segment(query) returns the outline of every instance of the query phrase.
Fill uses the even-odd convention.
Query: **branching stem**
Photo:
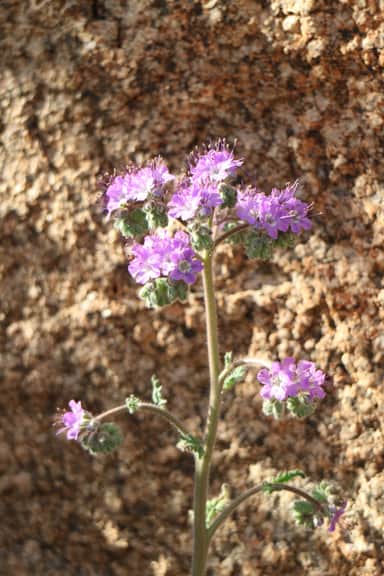
[[[207,253],[204,259],[203,281],[206,318],[207,343],[210,379],[210,389],[208,413],[205,431],[205,448],[203,458],[195,457],[194,510],[193,550],[192,567],[192,576],[205,576],[209,542],[206,521],[206,511],[209,488],[209,479],[212,456],[216,439],[219,411],[221,387],[219,378],[220,370],[220,362],[218,344],[217,317],[213,278],[213,258],[212,253]]]
[[[208,528],[208,539],[211,540],[216,531],[221,525],[239,505],[254,495],[262,491],[265,486],[269,482],[264,482],[252,487],[237,497],[231,502],[228,505],[214,520]],[[327,514],[321,502],[305,491],[296,487],[281,483],[274,483],[270,485],[277,491],[282,490],[291,492],[299,496],[308,501],[316,507],[322,515]]]
[[[166,420],[175,428],[180,432],[188,436],[191,435],[189,431],[181,421],[180,419],[173,414],[167,410],[154,404],[142,402],[139,402],[137,410],[144,410],[152,413],[157,415]],[[100,414],[92,419],[94,421],[99,421],[108,417],[115,414],[122,412],[127,412],[127,406],[124,404],[106,411]]]

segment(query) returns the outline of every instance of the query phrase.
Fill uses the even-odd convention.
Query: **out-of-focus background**
[[[151,374],[159,375],[171,409],[198,431],[207,405],[207,379],[201,285],[194,286],[187,305],[176,304],[160,311],[145,311],[127,272],[123,244],[111,225],[105,222],[98,203],[97,176],[129,161],[141,162],[161,153],[176,172],[191,148],[215,136],[238,140],[237,154],[246,158],[244,175],[266,191],[300,177],[305,201],[313,202],[314,230],[300,238],[294,249],[277,253],[271,263],[248,262],[240,250],[223,249],[216,262],[222,351],[278,357],[292,355],[313,360],[333,377],[333,389],[311,419],[275,422],[262,415],[254,373],[226,399],[215,461],[213,492],[226,482],[234,493],[280,470],[299,467],[316,481],[330,477],[346,489],[351,516],[342,530],[330,535],[324,528],[312,533],[295,526],[289,513],[292,497],[256,498],[240,509],[217,535],[208,574],[227,576],[307,575],[314,576],[378,576],[384,573],[383,309],[384,299],[384,193],[383,128],[384,6],[381,0],[242,0],[232,1],[103,0],[3,0],[0,5],[1,96],[0,137],[1,288],[0,573],[9,576],[183,576],[189,573],[192,459],[175,448],[175,433],[148,415],[118,418],[126,436],[122,448],[112,456],[93,459],[76,444],[55,436],[51,417],[73,397],[94,413],[121,403],[130,392],[149,398]]]

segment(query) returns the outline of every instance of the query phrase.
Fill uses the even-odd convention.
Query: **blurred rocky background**
[[[175,448],[175,433],[149,415],[118,417],[126,438],[120,451],[112,456],[94,459],[53,431],[51,417],[73,397],[95,413],[121,403],[130,392],[149,398],[151,374],[159,375],[171,408],[197,431],[206,412],[207,379],[201,285],[195,285],[187,307],[177,304],[160,311],[146,311],[136,296],[137,288],[127,272],[123,245],[113,227],[105,222],[98,201],[97,176],[130,160],[140,162],[161,153],[176,172],[188,151],[212,137],[238,139],[237,154],[246,158],[244,175],[266,191],[300,177],[305,201],[313,202],[314,229],[291,250],[281,252],[269,263],[248,262],[240,250],[222,249],[217,260],[221,352],[309,358],[333,376],[333,389],[314,416],[304,421],[272,421],[261,414],[254,373],[225,402],[213,478],[213,492],[225,481],[234,493],[282,469],[301,468],[316,481],[330,477],[346,489],[350,516],[343,529],[329,535],[324,527],[313,534],[295,526],[289,512],[292,496],[257,497],[239,510],[218,533],[211,557],[209,576],[272,576],[305,574],[312,576],[378,576],[384,573],[384,444],[383,440],[384,272],[384,131],[384,5],[382,0],[2,0],[0,7],[0,91],[1,288],[0,573],[9,576],[188,576],[189,569],[192,459]]]

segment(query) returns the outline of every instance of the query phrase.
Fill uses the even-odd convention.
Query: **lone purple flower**
[[[315,398],[323,398],[325,393],[322,387],[325,381],[325,375],[321,370],[317,370],[314,363],[307,361],[301,361],[296,365],[294,358],[287,358],[280,362],[273,362],[270,369],[265,368],[258,372],[257,378],[263,385],[260,392],[262,398],[270,400],[275,399],[281,401],[285,400],[289,397],[293,397],[302,394],[306,395],[311,400]]]
[[[191,176],[194,181],[203,181],[210,180],[219,183],[229,177],[234,175],[238,167],[243,164],[243,160],[234,158],[233,150],[230,150],[226,143],[223,141],[218,141],[213,148],[209,149],[206,153],[196,156],[190,164],[190,168]]]
[[[331,507],[330,511],[332,515],[330,519],[330,521],[328,529],[329,532],[334,532],[336,528],[336,527],[340,521],[341,516],[343,515],[346,509],[347,505],[347,501],[346,501],[339,507],[341,508]]]
[[[81,430],[84,426],[84,423],[87,421],[86,414],[81,405],[81,401],[77,402],[74,399],[69,402],[70,411],[65,412],[60,418],[59,416],[58,425],[63,424],[64,426],[58,430],[57,434],[61,433],[66,432],[67,439],[72,440],[77,440]]]

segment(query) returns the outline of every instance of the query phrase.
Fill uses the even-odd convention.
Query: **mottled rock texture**
[[[272,502],[258,497],[241,509],[219,533],[213,548],[209,575],[231,576],[306,575],[315,576],[378,576],[384,573],[384,412],[383,408],[384,314],[384,186],[383,129],[384,5],[382,0],[239,0],[235,1],[99,0],[4,0],[0,3],[1,177],[1,289],[0,572],[9,576],[59,576],[188,575],[190,550],[191,458],[174,449],[175,435],[149,416],[119,417],[126,436],[122,449],[110,458],[91,459],[75,445],[53,435],[51,416],[71,398],[81,399],[94,413],[117,404],[130,392],[145,396],[154,371],[161,377],[170,407],[198,431],[206,406],[207,375],[200,285],[194,287],[189,306],[175,305],[159,312],[144,311],[136,296],[136,286],[127,274],[124,250],[116,233],[104,222],[97,203],[97,175],[130,160],[141,161],[161,153],[175,170],[192,147],[212,137],[238,138],[238,153],[246,157],[245,175],[266,189],[301,177],[305,199],[314,203],[315,229],[292,250],[279,253],[269,265],[247,261],[240,251],[223,250],[217,260],[221,350],[273,356],[294,355],[311,359],[333,376],[334,388],[315,416],[305,421],[272,422],[262,415],[253,374],[225,401],[215,464],[213,491],[225,480],[236,491],[282,468],[300,467],[316,480],[332,478],[346,488],[353,516],[349,533],[308,532],[295,526],[289,514],[290,497],[277,498]]]

